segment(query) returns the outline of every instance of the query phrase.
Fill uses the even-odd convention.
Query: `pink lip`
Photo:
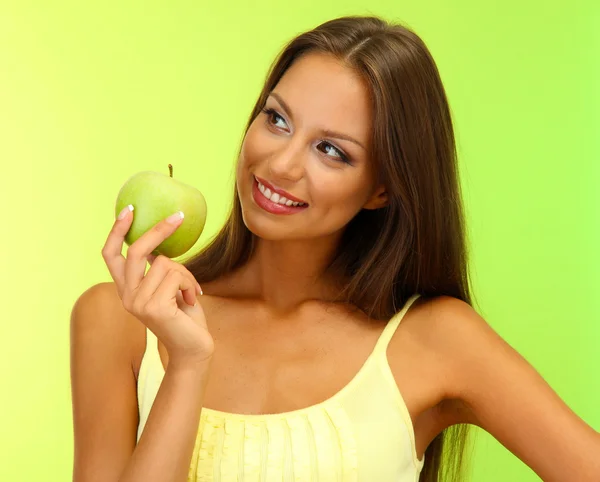
[[[304,203],[307,204],[306,202],[302,200],[295,197],[286,191],[275,187],[271,184],[265,180],[257,176],[254,177],[267,188],[269,188],[271,191],[280,195],[291,201]]]
[[[308,205],[298,206],[289,206],[276,203],[268,199],[260,192],[257,179],[253,179],[252,186],[252,196],[254,203],[264,210],[272,214],[281,215],[288,215],[295,214],[307,209]]]

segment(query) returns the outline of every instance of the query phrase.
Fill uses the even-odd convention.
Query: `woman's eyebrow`
[[[351,137],[347,135],[327,129],[321,129],[320,132],[327,137],[336,138],[349,141],[354,143],[366,150],[363,144]],[[293,120],[293,116],[291,110],[286,102],[282,99],[280,95],[275,92],[271,92],[269,95],[275,98],[289,117]]]

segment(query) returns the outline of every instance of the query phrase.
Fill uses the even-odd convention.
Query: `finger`
[[[196,301],[196,291],[200,291],[199,285],[191,273],[186,268],[164,256],[160,256],[157,262],[155,261],[142,281],[136,294],[136,309],[140,309],[154,296],[157,289],[163,281],[172,270],[179,272],[184,277],[190,280],[194,287],[194,292],[191,296],[183,294],[185,302],[190,301],[192,306]]]
[[[184,300],[187,305],[191,306],[195,306],[198,301],[197,298],[197,292],[196,288],[192,285],[192,287],[185,290],[179,290],[180,293]]]
[[[151,254],[147,256],[148,263],[152,266],[157,257],[157,256]]]
[[[157,288],[153,296],[161,306],[166,306],[171,303],[177,302],[177,293],[180,292],[183,299],[188,305],[193,306],[197,301],[194,293],[195,289],[194,283],[180,272],[176,270],[170,270]]]
[[[140,284],[135,295],[134,309],[139,310],[148,303],[149,300],[154,296],[157,289],[173,268],[173,265],[168,258],[161,256],[159,260],[153,263]]]
[[[178,212],[159,222],[146,232],[130,246],[127,251],[127,257],[124,269],[125,273],[124,275],[126,288],[132,292],[137,290],[144,276],[146,269],[146,262],[150,254],[182,224],[183,220],[181,211]]]
[[[122,254],[122,250],[125,236],[129,230],[134,216],[132,213],[133,209],[133,205],[129,205],[118,215],[123,217],[115,219],[114,223],[103,247],[102,252],[102,256],[117,287],[119,295],[122,294],[125,281],[125,275],[124,270],[126,259]]]

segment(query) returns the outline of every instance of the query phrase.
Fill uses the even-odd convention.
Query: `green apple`
[[[175,232],[156,247],[152,254],[157,255],[161,254],[170,258],[180,256],[189,250],[199,238],[205,226],[207,211],[206,203],[203,195],[198,189],[174,179],[172,165],[169,164],[170,175],[152,171],[143,171],[132,176],[127,180],[118,193],[115,209],[115,218],[128,203],[134,206],[133,221],[131,226],[125,237],[125,243],[130,246],[142,235],[158,223],[170,215],[178,211],[183,211],[184,219]]]

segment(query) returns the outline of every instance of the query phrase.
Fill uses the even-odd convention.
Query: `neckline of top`
[[[223,411],[202,406],[202,413],[206,415],[210,415],[222,418],[241,420],[264,420],[285,418],[308,413],[317,410],[321,410],[335,403],[354,387],[364,376],[369,366],[377,360],[377,354],[383,350],[384,360],[387,360],[387,346],[391,336],[412,304],[420,295],[416,294],[410,297],[405,303],[402,309],[390,318],[378,338],[372,350],[359,370],[348,383],[330,397],[320,402],[303,408],[277,413],[251,414],[247,414]],[[161,372],[163,378],[166,372],[159,355],[157,344],[156,349],[158,362]]]

